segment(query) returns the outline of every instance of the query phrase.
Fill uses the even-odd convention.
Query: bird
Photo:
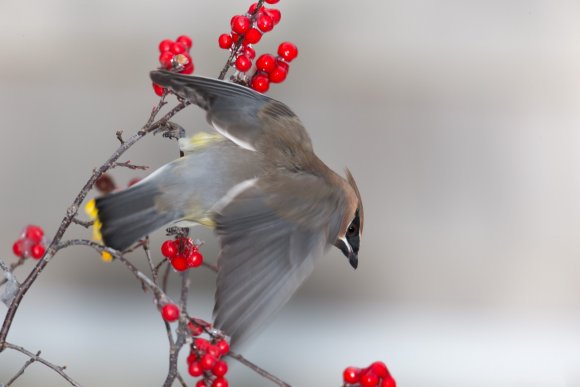
[[[189,76],[156,69],[150,73],[152,81],[206,111],[206,119],[216,131],[198,133],[190,138],[180,138],[179,144],[184,156],[161,167],[137,184],[125,190],[97,198],[95,203],[103,242],[108,247],[122,251],[152,232],[171,224],[200,224],[214,229],[220,242],[214,311],[214,327],[228,335],[233,346],[244,342],[266,324],[288,301],[313,270],[315,260],[333,245],[340,250],[353,268],[357,268],[364,217],[361,195],[352,174],[346,169],[346,179],[335,172],[315,155],[310,137],[297,115],[284,103],[236,83],[199,76]]]

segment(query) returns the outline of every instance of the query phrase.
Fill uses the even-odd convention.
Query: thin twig
[[[0,267],[4,272],[8,272],[12,273],[17,267],[22,266],[25,262],[25,260],[19,258],[18,260],[12,263],[8,266],[6,263],[1,260],[0,261]],[[0,286],[4,285],[8,280],[6,277],[0,280]]]
[[[35,358],[29,358],[24,364],[18,372],[3,386],[8,387],[13,383],[22,375],[28,366],[35,362]],[[42,351],[38,351],[35,356],[39,356],[41,352]]]
[[[180,383],[182,387],[187,387],[187,384],[182,375],[178,372],[177,373],[177,379]]]
[[[260,375],[276,384],[276,385],[284,387],[291,387],[291,385],[285,382],[247,359],[241,355],[234,352],[230,351],[228,356],[233,358],[254,371]]]
[[[119,141],[121,145],[123,145],[125,141],[124,141],[122,136],[123,134],[123,130],[119,130],[117,131],[116,132],[116,136]]]
[[[212,263],[203,262],[202,265],[215,273],[219,272],[218,271],[218,269],[217,265],[211,264]]]
[[[31,363],[35,361],[43,364],[49,368],[56,372],[73,386],[81,387],[81,385],[65,373],[66,366],[58,366],[44,359],[39,356],[40,351],[36,354],[29,351],[20,346],[19,346],[6,342],[4,344],[4,348],[8,348],[22,353],[29,357],[33,361],[29,362]],[[22,373],[25,369],[21,369]],[[13,380],[7,384],[8,386]]]
[[[71,222],[82,226],[86,228],[90,228],[93,224],[94,226],[94,221],[92,220],[88,221],[84,221],[74,217]]]
[[[116,162],[112,164],[111,168],[122,167],[127,168],[133,170],[145,170],[149,169],[149,166],[143,165],[137,165],[131,164],[130,160],[128,160],[124,162]]]

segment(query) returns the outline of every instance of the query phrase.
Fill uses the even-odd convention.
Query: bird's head
[[[347,257],[351,266],[356,269],[358,265],[358,254],[360,246],[360,242],[364,223],[364,215],[361,197],[355,181],[349,170],[347,168],[346,173],[348,183],[354,194],[349,200],[352,202],[346,207],[352,210],[346,212],[343,224],[346,225],[339,233],[334,245],[341,250],[343,254]]]

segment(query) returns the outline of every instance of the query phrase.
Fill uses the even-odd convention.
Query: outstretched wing
[[[204,77],[184,75],[162,70],[157,70],[149,73],[154,83],[169,89],[181,97],[190,101],[207,111],[207,121],[219,132],[243,148],[254,150],[258,150],[265,137],[277,132],[290,130],[295,139],[303,146],[305,141],[310,148],[310,140],[298,118],[286,105],[246,87],[233,83]]]
[[[303,176],[278,178],[288,186],[301,186],[303,192],[314,188],[312,197],[299,203],[287,196],[288,200],[284,199],[282,194],[271,192],[272,182],[264,180],[251,180],[241,184],[245,189],[232,189],[238,193],[228,197],[229,202],[215,214],[216,230],[221,240],[221,251],[218,261],[219,272],[217,281],[216,302],[214,310],[215,326],[230,335],[234,344],[241,342],[261,327],[277,312],[282,308],[312,271],[315,258],[321,255],[328,243],[329,233],[328,225],[333,216],[333,202],[327,200],[332,191],[316,177],[307,175]],[[315,219],[311,224],[307,219]]]

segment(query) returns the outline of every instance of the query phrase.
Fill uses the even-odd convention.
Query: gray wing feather
[[[217,225],[216,230],[221,239],[221,252],[218,260],[219,272],[217,281],[216,302],[214,313],[216,326],[231,336],[234,344],[240,343],[262,326],[285,305],[294,293],[313,270],[314,258],[321,255],[327,243],[327,236],[325,230],[315,230],[303,227],[282,217],[266,203],[268,194],[258,186],[253,186],[240,194],[214,217]]]
[[[207,111],[207,121],[223,134],[237,143],[248,144],[257,149],[256,143],[264,133],[264,123],[261,117],[267,117],[273,120],[281,118],[288,118],[298,121],[296,115],[284,104],[246,87],[230,82],[196,76],[188,76],[161,70],[157,70],[150,73],[153,82],[171,90],[181,97],[190,101]]]

